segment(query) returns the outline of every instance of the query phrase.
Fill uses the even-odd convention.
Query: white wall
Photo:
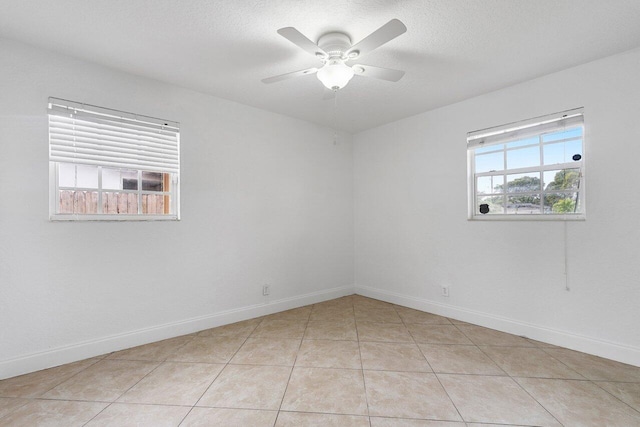
[[[338,145],[333,145],[333,131],[319,126],[14,43],[0,40],[0,341],[0,378],[246,318],[353,292],[353,212],[351,136],[343,135]],[[48,217],[48,161],[47,98],[52,96],[181,122],[181,222],[49,222]],[[271,284],[271,295],[265,298],[260,294],[264,283]]]
[[[640,241],[639,198],[635,196],[636,160],[639,155],[640,50],[605,59],[354,135],[344,135],[335,147],[329,129],[0,39],[0,303],[0,378],[345,294],[353,291],[355,226],[355,282],[360,293],[640,365]],[[182,129],[182,222],[69,223],[48,221],[48,154],[46,105],[49,95],[179,121]],[[466,218],[466,132],[580,106],[585,106],[588,220],[566,224],[570,292],[565,291],[563,222],[469,222]],[[263,283],[272,285],[272,296],[264,298],[260,293]],[[451,298],[440,297],[440,284],[450,285]]]
[[[638,195],[640,144],[640,49],[554,74],[354,135],[356,292],[589,352],[640,366],[640,199]],[[587,221],[567,223],[568,278],[571,291],[564,290],[564,222],[484,222],[467,220],[466,132],[583,106],[585,110]],[[440,296],[440,285],[450,285],[450,298]]]

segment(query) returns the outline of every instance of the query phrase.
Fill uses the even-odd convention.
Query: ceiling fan
[[[321,61],[323,66],[319,68],[315,67],[288,73],[263,79],[262,82],[268,84],[277,82],[291,78],[317,73],[318,79],[329,89],[336,91],[344,87],[354,75],[369,77],[395,82],[399,80],[406,73],[403,71],[360,64],[350,66],[345,64],[364,55],[404,33],[407,29],[405,25],[397,19],[393,19],[353,46],[350,38],[347,34],[340,32],[332,32],[322,35],[318,40],[317,45],[293,27],[287,27],[277,30],[279,34]]]

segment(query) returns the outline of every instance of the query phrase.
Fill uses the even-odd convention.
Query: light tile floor
[[[355,295],[154,343],[18,377],[0,381],[0,426],[269,426],[476,427],[492,425],[531,426],[640,426],[640,368],[630,366],[501,332]]]

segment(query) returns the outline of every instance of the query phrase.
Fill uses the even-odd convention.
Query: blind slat
[[[50,161],[96,165],[115,168],[122,168],[179,173],[180,158],[179,153],[179,123],[172,122],[96,107],[86,106],[82,104],[50,98],[49,111],[49,133]]]
[[[58,147],[52,148],[51,152],[72,154],[77,155],[96,155],[94,156],[102,155],[106,157],[115,157],[113,158],[121,157],[129,159],[139,159],[140,161],[151,160],[161,163],[174,164],[178,164],[178,155],[168,156],[149,155],[149,153],[141,153],[129,151],[115,150],[111,150],[87,146],[82,147],[60,146]]]
[[[68,127],[72,126],[76,128],[85,127],[96,131],[113,132],[123,132],[127,134],[160,139],[164,139],[169,141],[173,140],[178,132],[174,131],[169,131],[162,129],[151,129],[137,126],[99,119],[95,121],[88,121],[81,118],[66,117],[51,115],[51,122],[62,127]]]
[[[137,159],[129,159],[118,157],[99,156],[85,155],[82,162],[74,162],[86,165],[94,165],[113,168],[124,169],[132,169],[150,171],[178,173],[179,171],[179,167],[172,167],[166,163],[163,162],[141,161]],[[61,153],[55,152],[50,155],[50,161],[63,162],[69,162],[65,152]]]
[[[112,146],[116,148],[120,147],[124,149],[128,148],[153,152],[177,153],[177,148],[169,146],[157,144],[132,142],[124,138],[106,138],[102,136],[95,135],[79,134],[65,131],[61,132],[57,129],[50,132],[50,139],[57,144],[66,145],[74,145],[74,142],[83,143],[90,143],[107,146]]]

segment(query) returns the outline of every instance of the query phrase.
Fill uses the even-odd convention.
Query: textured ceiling
[[[17,40],[128,72],[160,80],[257,107],[344,130],[356,132],[556,71],[640,46],[640,0],[359,0],[355,1],[337,0],[91,0],[1,0],[0,37]],[[338,94],[336,115],[333,100],[323,100],[323,86],[313,75],[266,85],[260,82],[262,78],[316,66],[318,61],[276,33],[279,28],[293,26],[315,42],[324,32],[340,30],[350,35],[354,44],[393,18],[399,18],[409,28],[406,33],[357,61],[365,64],[405,70],[406,74],[397,84],[357,76]]]

